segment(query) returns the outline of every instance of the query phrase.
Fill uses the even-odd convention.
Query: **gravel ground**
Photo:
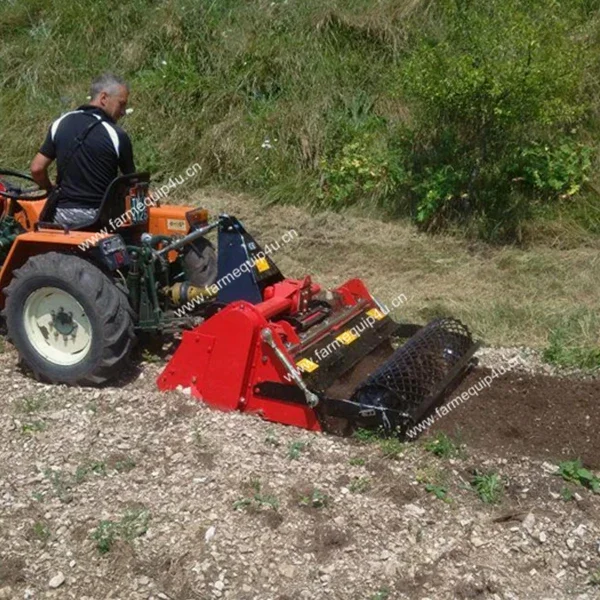
[[[210,410],[181,393],[160,394],[153,384],[161,364],[145,363],[122,384],[101,389],[54,387],[34,382],[18,369],[14,351],[1,353],[0,384],[5,399],[0,410],[0,504],[0,599],[42,598],[150,600],[243,599],[419,599],[492,598],[496,600],[600,598],[600,497],[579,486],[572,489],[572,499],[563,500],[564,482],[553,474],[557,465],[527,457],[509,458],[491,449],[470,452],[468,446],[456,458],[439,458],[426,450],[426,439],[407,445],[339,438],[267,423],[251,416]],[[469,484],[475,471],[498,473],[502,493],[497,504],[483,503]]]

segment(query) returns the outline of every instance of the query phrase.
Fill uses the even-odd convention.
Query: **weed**
[[[364,493],[369,490],[371,486],[371,480],[367,477],[359,477],[353,479],[349,486],[349,490],[353,493]]]
[[[277,435],[273,429],[269,429],[265,438],[265,443],[274,447],[279,447],[281,444],[279,440]]]
[[[128,509],[120,521],[102,520],[92,533],[92,539],[95,539],[97,551],[101,554],[105,554],[109,552],[117,538],[130,542],[136,538],[142,536],[147,532],[150,515],[149,511],[144,508]]]
[[[570,501],[574,499],[574,495],[573,491],[569,488],[565,486],[561,488],[560,494],[563,500],[566,502]]]
[[[597,570],[590,575],[590,579],[588,580],[588,584],[592,586],[599,587],[600,587],[600,570]]]
[[[364,466],[366,462],[364,458],[358,457],[353,457],[348,461],[350,466]]]
[[[47,469],[44,473],[45,477],[49,480],[53,488],[55,496],[62,502],[66,504],[71,502],[73,498],[71,490],[72,490],[72,484],[68,475],[59,470]]]
[[[45,421],[41,420],[37,420],[27,423],[23,423],[21,427],[21,431],[23,435],[30,435],[42,432],[47,429],[47,425]]]
[[[448,492],[447,488],[439,485],[431,484],[432,483],[424,485],[427,492],[433,494],[435,497],[448,503],[452,501],[448,496]]]
[[[496,473],[492,473],[484,474],[476,472],[471,482],[471,486],[483,502],[490,504],[494,504],[499,502],[502,496],[503,486],[500,476]]]
[[[308,447],[309,443],[305,441],[296,441],[290,443],[288,449],[288,458],[291,460],[296,460],[300,458],[301,453],[305,451]]]
[[[390,593],[389,589],[385,588],[380,588],[377,592],[371,596],[370,596],[369,600],[388,600],[390,597]]]
[[[86,480],[89,475],[93,474],[101,476],[106,476],[107,472],[106,465],[103,461],[92,461],[78,466],[75,472],[74,479],[76,484],[79,484]]]
[[[327,506],[329,502],[329,497],[323,492],[315,488],[308,494],[301,497],[299,501],[299,505],[303,507],[310,507],[319,509]]]
[[[157,363],[161,361],[161,357],[151,351],[147,348],[142,349],[142,360],[149,363]]]
[[[380,440],[379,445],[380,450],[383,456],[388,459],[393,460],[398,460],[400,456],[404,451],[407,446],[396,437],[390,437]]]
[[[32,498],[38,502],[42,502],[44,500],[45,494],[46,493],[42,492],[37,491],[32,493]]]
[[[17,402],[17,407],[20,412],[27,414],[31,414],[39,411],[46,407],[48,399],[45,395],[41,394],[36,396],[28,396],[18,401]]]
[[[115,522],[108,520],[101,520],[97,527],[92,533],[92,539],[95,540],[97,549],[100,554],[105,554],[110,551],[117,536],[117,525]]]
[[[261,488],[261,482],[257,479],[250,480],[250,486],[253,491],[252,496],[239,499],[233,503],[233,509],[238,510],[248,508],[252,508],[258,510],[263,507],[268,507],[274,510],[279,509],[279,502],[275,496],[262,493]]]
[[[114,468],[117,472],[122,473],[128,472],[135,468],[136,464],[133,458],[127,456],[123,459],[118,461],[114,463]]]
[[[359,441],[365,443],[371,443],[379,441],[382,439],[382,432],[375,430],[359,428],[353,432],[353,437]]]
[[[600,479],[590,471],[588,469],[584,468],[580,460],[576,460],[572,461],[564,461],[559,464],[558,471],[554,474],[562,477],[565,481],[583,486],[588,488],[595,493],[600,493]]]
[[[32,533],[35,538],[43,542],[45,542],[50,538],[51,534],[47,524],[41,521],[36,521],[32,528]]]
[[[427,440],[425,444],[425,450],[441,458],[452,458],[460,455],[460,446],[454,442],[450,436],[443,432],[440,432],[432,439]]]

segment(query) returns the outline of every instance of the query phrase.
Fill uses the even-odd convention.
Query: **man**
[[[63,115],[52,123],[45,140],[31,164],[32,177],[39,186],[49,191],[53,188],[48,175],[48,168],[52,161],[57,160],[57,200],[54,220],[58,223],[72,227],[90,223],[95,218],[102,199],[110,183],[118,174],[119,169],[124,174],[135,173],[135,168],[131,142],[128,136],[116,123],[125,114],[129,93],[129,86],[123,79],[107,72],[92,81],[89,103]]]

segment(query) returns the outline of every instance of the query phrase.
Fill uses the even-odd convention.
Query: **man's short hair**
[[[112,73],[103,73],[92,81],[90,89],[90,96],[93,101],[101,92],[105,91],[110,94],[116,93],[116,87],[124,86],[129,92],[129,85],[124,79]]]

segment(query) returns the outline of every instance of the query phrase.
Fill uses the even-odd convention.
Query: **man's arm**
[[[56,157],[56,149],[50,128],[42,145],[38,152],[35,156],[30,166],[30,171],[35,182],[43,189],[50,191],[53,187],[48,174],[48,167]]]
[[[133,151],[131,142],[129,137],[122,129],[119,133],[120,150],[119,155],[119,166],[121,173],[125,175],[135,173],[135,165],[133,157]]]
[[[48,168],[54,159],[49,158],[42,153],[38,152],[32,161],[30,168],[33,179],[40,188],[50,191],[53,187],[48,174]]]

